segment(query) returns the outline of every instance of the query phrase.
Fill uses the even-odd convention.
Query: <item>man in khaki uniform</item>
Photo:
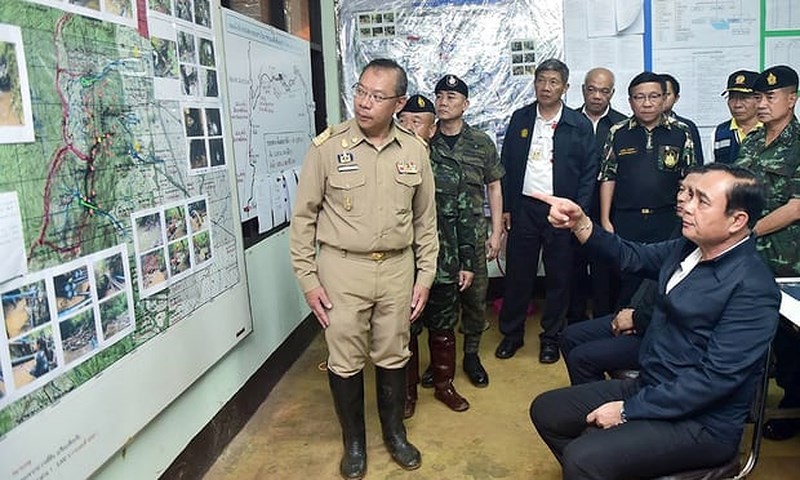
[[[418,137],[396,125],[391,117],[406,104],[407,74],[392,60],[380,59],[368,63],[354,87],[354,119],[329,128],[313,140],[300,175],[291,227],[291,257],[295,273],[308,304],[324,329],[328,351],[328,377],[346,448],[339,467],[343,478],[362,478],[366,471],[366,450],[362,370],[369,355],[375,365],[379,415],[385,444],[393,459],[406,470],[418,469],[422,460],[419,451],[407,441],[403,418],[406,388],[405,365],[409,358],[410,325],[424,309],[436,271],[438,247],[434,181],[425,145]]]

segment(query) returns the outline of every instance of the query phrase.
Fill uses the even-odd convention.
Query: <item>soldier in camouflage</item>
[[[470,405],[454,388],[456,343],[454,329],[458,319],[458,302],[459,292],[468,289],[472,283],[476,238],[473,210],[466,186],[466,179],[460,162],[436,149],[431,149],[431,162],[436,188],[436,204],[438,233],[440,246],[436,274],[426,308],[422,314],[421,320],[411,324],[411,339],[412,360],[407,365],[407,391],[405,415],[407,419],[414,414],[417,396],[416,387],[418,380],[418,362],[413,360],[418,354],[418,337],[424,325],[429,331],[429,344],[435,397],[454,411],[466,411]],[[426,140],[430,139],[434,117],[433,106],[427,98],[416,95],[411,97],[398,116],[401,125],[411,129]]]
[[[472,286],[460,292],[461,325],[464,335],[464,352],[463,369],[475,387],[486,387],[490,379],[480,360],[478,353],[482,333],[487,327],[486,316],[486,298],[488,287],[488,275],[486,261],[497,257],[503,232],[502,223],[502,194],[500,181],[505,173],[493,141],[484,133],[470,126],[462,118],[469,105],[469,89],[465,82],[454,75],[446,75],[435,85],[435,102],[438,128],[431,141],[432,154],[449,158],[458,162],[462,167],[472,208],[472,227],[476,232],[474,268],[475,276]],[[488,228],[483,212],[485,184],[488,197],[492,230],[487,240]],[[430,367],[423,376],[422,384],[425,388],[431,386],[432,378]]]
[[[757,247],[764,256],[776,276],[800,277],[800,168],[800,124],[793,112],[797,101],[798,73],[788,66],[775,66],[764,71],[756,80],[753,86],[758,101],[757,116],[765,127],[749,134],[742,143],[737,164],[751,169],[762,177],[762,181],[767,189],[765,214],[755,226],[754,232],[758,237]],[[775,378],[777,382],[784,390],[784,396],[779,405],[782,409],[800,407],[800,342],[794,333],[780,328],[773,343],[776,360]],[[766,422],[764,436],[774,440],[782,440],[794,436],[800,429],[800,423],[795,419],[774,419]]]

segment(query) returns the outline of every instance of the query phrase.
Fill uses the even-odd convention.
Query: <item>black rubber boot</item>
[[[392,369],[386,369],[376,366],[376,382],[378,407],[384,442],[393,460],[406,470],[413,470],[419,468],[421,464],[421,455],[418,449],[407,440],[406,431],[403,420],[406,391],[406,368]]]
[[[340,473],[344,479],[362,479],[366,472],[366,449],[363,376],[362,372],[347,378],[341,377],[328,370],[329,385],[333,396],[335,408],[342,429],[344,448],[344,452],[340,464]]]

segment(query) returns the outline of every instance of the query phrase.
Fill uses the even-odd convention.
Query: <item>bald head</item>
[[[586,74],[582,88],[585,110],[590,116],[597,117],[603,115],[608,107],[614,92],[614,84],[615,80],[614,75],[611,71],[605,68],[600,67],[589,70]]]

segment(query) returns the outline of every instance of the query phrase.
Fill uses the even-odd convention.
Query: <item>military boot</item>
[[[328,370],[329,385],[334,399],[335,409],[341,426],[344,446],[344,451],[340,464],[340,475],[346,479],[362,479],[366,472],[366,445],[364,407],[363,375],[361,371],[351,377],[345,378],[339,376]]]
[[[413,470],[419,468],[421,464],[421,455],[418,449],[407,440],[406,431],[403,421],[404,406],[406,391],[406,368],[386,369],[376,366],[376,381],[379,416],[382,429],[384,442],[393,460],[406,470]]]
[[[469,406],[469,402],[455,390],[453,383],[455,371],[456,342],[454,331],[450,330],[429,330],[431,362],[434,380],[435,398],[443,403],[453,410],[459,412],[467,410]]]

